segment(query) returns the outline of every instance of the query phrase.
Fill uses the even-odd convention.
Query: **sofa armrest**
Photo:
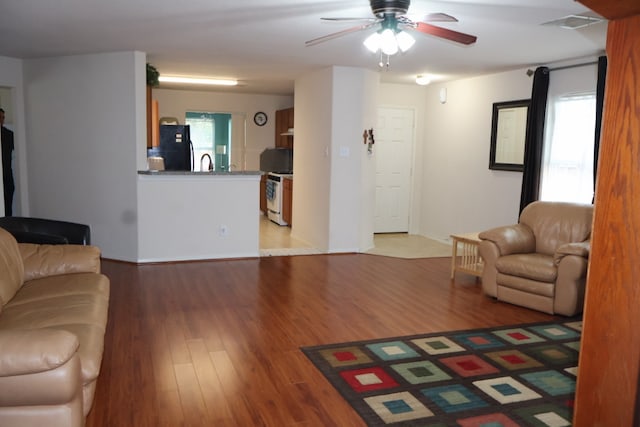
[[[0,330],[0,377],[5,377],[32,374],[56,369],[69,361],[78,350],[79,344],[77,337],[69,332],[61,330],[45,329],[36,329],[34,330]]]
[[[76,336],[67,331],[47,329],[37,330],[0,330],[0,425],[12,418],[1,417],[8,414],[3,408],[19,408],[26,416],[31,408],[38,409],[48,408],[52,420],[42,423],[42,418],[21,417],[13,422],[8,422],[9,425],[58,425],[79,426],[84,425],[82,400],[83,396],[83,388],[80,358],[78,354],[78,341]]]
[[[18,244],[23,261],[25,275],[24,282],[35,279],[50,276],[73,273],[83,273],[87,272],[100,273],[100,259],[101,253],[98,247],[93,246],[75,245],[44,245],[25,243]]]
[[[478,234],[481,240],[487,240],[493,242],[497,247],[501,256],[516,253],[522,253],[535,252],[535,237],[531,229],[527,226],[523,224],[512,225],[499,227],[484,231]]]
[[[580,242],[570,243],[564,244],[558,247],[554,255],[554,262],[557,266],[565,256],[570,255],[581,256],[579,257],[587,258],[589,257],[590,249],[590,241]]]

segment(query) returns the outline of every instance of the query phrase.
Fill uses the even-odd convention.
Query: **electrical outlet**
[[[229,232],[229,230],[227,226],[225,225],[220,225],[218,231],[219,236],[224,237],[228,236]]]

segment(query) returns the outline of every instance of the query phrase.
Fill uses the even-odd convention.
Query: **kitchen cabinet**
[[[293,180],[289,178],[285,178],[283,181],[282,206],[282,219],[286,222],[291,226],[292,222],[292,200]]]
[[[147,123],[147,148],[157,147],[159,144],[159,108],[158,101],[152,98],[152,87],[147,84],[146,91]]]
[[[267,176],[268,175],[264,174],[261,176],[260,185],[259,195],[260,199],[259,203],[260,209],[261,211],[266,214],[267,210],[266,189],[266,184]]]
[[[276,111],[275,126],[275,146],[279,148],[293,148],[293,135],[281,135],[294,127],[294,107]]]

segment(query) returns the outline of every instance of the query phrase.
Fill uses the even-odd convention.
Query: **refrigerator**
[[[160,125],[159,140],[159,146],[147,149],[147,157],[158,156],[162,157],[164,161],[165,170],[182,171],[193,171],[193,150],[190,137],[189,125]]]

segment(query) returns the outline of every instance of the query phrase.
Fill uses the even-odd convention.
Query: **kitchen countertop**
[[[197,171],[169,171],[165,170],[161,171],[151,170],[143,170],[138,172],[139,175],[160,176],[205,176],[209,175],[214,176],[222,176],[245,175],[257,175],[259,176],[265,173],[261,171],[209,171],[205,172]]]

